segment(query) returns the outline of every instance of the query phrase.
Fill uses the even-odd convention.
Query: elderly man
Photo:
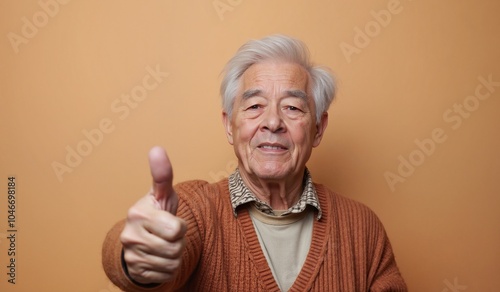
[[[200,181],[189,181],[172,186],[172,167],[164,150],[156,146],[150,152],[149,157],[153,186],[149,193],[130,208],[127,219],[116,224],[109,232],[103,246],[103,266],[108,276],[117,286],[126,291],[407,291],[406,286],[397,267],[389,241],[382,225],[373,212],[363,205],[334,193],[322,185],[313,183],[306,165],[313,148],[319,145],[328,123],[327,111],[335,92],[332,77],[326,70],[310,65],[307,48],[299,41],[285,36],[277,35],[245,43],[227,65],[221,88],[223,103],[222,119],[228,141],[233,147],[238,160],[238,167],[230,177],[215,183]]]

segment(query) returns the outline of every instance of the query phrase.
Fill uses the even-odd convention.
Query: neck
[[[246,173],[240,172],[241,177],[247,186],[258,199],[270,205],[275,210],[287,210],[299,200],[303,190],[303,182],[304,170],[299,175],[293,176],[284,180],[275,180],[277,181],[262,179],[256,177],[252,177]]]

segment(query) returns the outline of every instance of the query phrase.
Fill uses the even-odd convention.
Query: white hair
[[[226,65],[223,71],[224,76],[220,88],[223,110],[231,117],[235,98],[240,85],[240,78],[249,67],[257,63],[269,60],[275,60],[295,63],[303,67],[309,73],[311,93],[314,99],[316,107],[316,123],[320,122],[322,114],[327,111],[335,95],[335,82],[327,67],[315,66],[309,61],[309,51],[305,44],[301,41],[284,35],[272,35],[259,40],[252,40],[241,46],[237,52],[229,61]]]

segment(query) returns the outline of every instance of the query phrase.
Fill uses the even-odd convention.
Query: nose
[[[286,128],[285,129],[285,124],[284,124],[280,109],[277,107],[267,107],[263,116],[263,119],[261,125],[261,129],[264,130],[270,131],[274,133],[284,132]]]

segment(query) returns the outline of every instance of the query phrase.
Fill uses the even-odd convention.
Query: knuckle
[[[123,245],[128,246],[131,244],[132,244],[135,242],[134,238],[129,231],[130,230],[125,229],[124,230],[120,235],[120,240]]]
[[[181,230],[181,223],[179,219],[175,217],[170,220],[169,225],[172,232],[172,233],[177,234],[179,234]]]
[[[135,280],[139,282],[145,283],[152,282],[154,279],[151,272],[147,270],[143,269],[132,269],[134,270],[129,270],[129,275]]]
[[[128,209],[127,216],[127,220],[130,221],[135,221],[147,219],[151,217],[151,212],[155,209],[154,206],[154,201],[153,203],[152,198],[149,194],[137,201],[133,206]]]
[[[136,273],[136,276],[144,280],[152,280],[152,272],[148,270],[144,269],[142,269]]]
[[[171,243],[170,250],[173,257],[177,258],[181,257],[182,253],[184,249],[184,240],[180,240],[176,242],[172,244]]]
[[[134,271],[136,270],[138,265],[140,262],[139,257],[135,253],[128,250],[125,250],[124,253],[124,260],[126,263],[129,269],[129,271]]]
[[[167,262],[165,268],[168,271],[172,273],[176,273],[180,267],[182,262],[181,258],[176,258],[178,259],[172,259]]]
[[[130,221],[134,221],[139,219],[143,219],[147,216],[146,215],[144,211],[143,208],[142,208],[136,204],[130,208],[129,209],[127,213],[127,219]]]
[[[181,262],[178,260],[170,260],[165,262],[157,263],[138,263],[134,265],[129,265],[129,275],[135,280],[142,283],[159,283],[168,281],[173,279],[177,273],[179,269]]]
[[[127,223],[124,229],[121,233],[120,236],[120,240],[123,245],[127,247],[132,245],[139,244],[141,243],[142,237],[138,235],[140,233],[137,231],[137,227],[131,224]]]
[[[178,217],[174,217],[174,219],[170,220],[169,224],[172,234],[176,235],[177,236],[182,236],[185,234],[186,230],[186,225],[185,221]]]

